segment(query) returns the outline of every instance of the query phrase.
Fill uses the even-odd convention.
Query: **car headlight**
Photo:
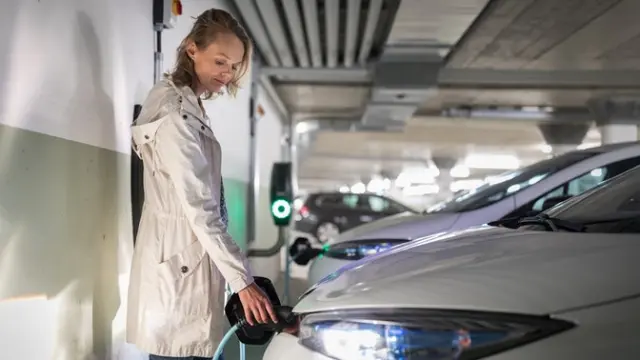
[[[330,245],[324,252],[323,256],[343,260],[359,260],[365,257],[377,254],[386,251],[392,247],[410,241],[405,239],[391,239],[387,240],[364,240],[345,242]]]
[[[573,323],[546,317],[460,311],[443,311],[419,309],[387,309],[377,310],[367,309],[338,312],[309,314],[304,317],[300,325],[299,341],[303,346],[337,360],[449,360],[453,359],[466,360],[478,359],[508,350],[552,335],[573,328]]]

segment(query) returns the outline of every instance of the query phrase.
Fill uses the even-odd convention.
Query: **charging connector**
[[[235,333],[254,334],[259,333],[259,334],[289,331],[297,327],[298,323],[298,317],[293,312],[293,308],[290,306],[281,305],[272,307],[279,322],[268,321],[266,324],[259,324],[250,325],[244,317],[238,319],[238,320],[224,336],[221,341],[213,357],[213,360],[218,360],[222,354],[224,348],[231,337]]]

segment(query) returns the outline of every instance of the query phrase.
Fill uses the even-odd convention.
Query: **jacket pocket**
[[[206,253],[206,252],[199,240],[197,240],[190,244],[184,249],[158,265],[161,277],[167,281],[177,281],[189,277],[200,265]]]
[[[157,265],[159,282],[152,303],[166,316],[172,317],[173,326],[181,327],[188,323],[195,321],[211,313],[211,273],[206,252],[200,242],[196,240],[174,255],[170,257],[165,261]]]

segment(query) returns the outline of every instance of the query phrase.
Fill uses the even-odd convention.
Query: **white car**
[[[299,327],[276,335],[267,348],[263,360],[331,360],[424,359],[567,360],[640,359],[640,347],[634,343],[640,329],[640,167],[602,185],[536,216],[523,219],[517,229],[486,225],[419,239],[352,263],[308,290],[293,309],[300,319]]]
[[[532,212],[539,212],[571,197],[582,193],[606,180],[640,164],[640,142],[629,142],[609,145],[566,153],[502,175],[492,182],[483,185],[474,190],[462,194],[427,214],[405,214],[379,220],[342,233],[329,243],[327,252],[311,262],[308,272],[308,283],[313,284],[340,268],[355,260],[386,250],[395,245],[425,236],[442,232],[460,230],[503,218],[520,217]]]

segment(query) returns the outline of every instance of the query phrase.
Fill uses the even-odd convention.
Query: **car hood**
[[[449,230],[458,217],[458,213],[426,214],[418,214],[407,212],[384,218],[356,227],[337,236],[330,244],[356,240],[388,238],[391,239],[398,239],[398,238],[411,240],[431,234]]]
[[[354,308],[391,307],[397,308],[408,307],[497,311],[520,313],[547,314],[640,293],[640,264],[636,257],[640,250],[640,242],[635,235],[594,234],[511,230],[486,226],[482,226],[442,235],[438,234],[401,245],[385,252],[362,259],[340,269],[307,291],[295,308],[298,313]]]

